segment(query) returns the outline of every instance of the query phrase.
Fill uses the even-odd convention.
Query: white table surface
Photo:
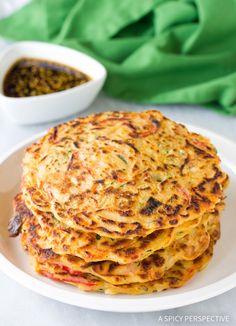
[[[164,318],[172,318],[169,316],[205,316],[210,315],[214,316],[218,315],[227,316],[230,320],[226,325],[236,325],[236,311],[235,307],[236,299],[236,288],[215,298],[196,304],[176,309],[160,312],[133,314],[125,314],[101,312],[78,308],[64,304],[45,298],[30,291],[22,287],[10,279],[0,272],[0,326],[72,326],[107,326],[130,325],[134,326],[175,325],[179,324],[177,318],[175,323],[169,322],[164,322]],[[160,110],[167,116],[175,120],[209,129],[236,141],[236,117],[227,116],[204,108],[188,106],[157,106],[151,106]],[[16,126],[9,121],[0,110],[0,155],[14,146],[14,145],[30,136],[47,129],[51,125],[43,125],[23,127]],[[96,100],[91,107],[86,110],[83,114],[107,110],[121,109],[125,110],[141,110],[146,109],[150,106],[132,104],[108,98],[102,93]],[[5,46],[5,42],[0,40],[0,50]],[[193,321],[184,325],[196,325]],[[209,322],[206,323],[202,322],[196,324],[209,325]]]

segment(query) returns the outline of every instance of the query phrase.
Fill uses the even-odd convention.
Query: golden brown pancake
[[[76,286],[80,289],[86,291],[93,291],[104,292],[107,294],[146,294],[158,291],[161,291],[172,288],[177,288],[182,286],[199,271],[206,267],[212,257],[213,251],[213,244],[211,243],[208,249],[199,257],[194,260],[186,261],[179,261],[164,274],[162,278],[152,281],[141,283],[134,283],[118,285],[114,285],[98,278],[97,278],[90,274],[72,275],[62,269],[52,267],[49,269],[44,264],[36,263],[36,270],[43,275],[53,280],[67,283]]]
[[[176,226],[183,223],[188,219],[194,219],[212,209],[223,197],[223,184],[227,177],[220,169],[220,161],[215,151],[209,140],[195,133],[191,133],[182,125],[163,117],[159,111],[146,111],[141,113],[129,112],[109,112],[93,115],[66,123],[52,129],[37,143],[27,149],[23,162],[23,177],[22,190],[29,210],[33,207],[41,211],[51,212],[57,220],[76,230],[82,230],[114,238],[133,238],[137,236],[145,236],[156,230]]]
[[[192,228],[190,233],[175,240],[171,245],[164,249],[158,250],[143,260],[128,264],[120,264],[110,261],[106,261],[87,263],[82,259],[71,255],[58,255],[50,248],[44,249],[40,247],[40,238],[39,231],[41,227],[39,224],[31,224],[28,219],[24,224],[22,232],[23,236],[22,241],[24,246],[32,256],[36,256],[38,261],[50,267],[52,265],[65,267],[74,273],[88,273],[98,277],[112,284],[127,284],[131,283],[152,281],[162,277],[166,270],[170,269],[178,260],[194,260],[204,252],[208,248],[210,241],[210,234],[216,241],[219,236],[219,214],[210,214],[207,218],[205,216],[203,223],[197,226]]]
[[[220,213],[224,206],[224,191],[228,182],[228,176],[222,171],[216,150],[207,138],[189,131],[184,126],[164,117],[160,112],[152,110],[141,112],[105,112],[74,120],[50,129],[46,135],[27,148],[23,160],[23,174],[20,193],[14,198],[15,215],[9,223],[9,232],[12,237],[21,233],[22,245],[34,262],[36,271],[49,278],[74,285],[83,290],[109,293],[138,294],[149,293],[182,286],[198,271],[205,267],[212,256],[214,244],[220,238]]]
[[[39,212],[31,214],[22,201],[22,197],[20,194],[16,196],[15,205],[17,212],[17,207],[24,207],[24,215],[28,210],[28,218],[23,228],[25,232],[36,225],[40,225],[37,229],[37,244],[43,249],[51,249],[56,253],[60,255],[71,255],[79,257],[83,259],[87,262],[93,262],[106,260],[110,260],[120,264],[125,264],[136,261],[142,260],[158,250],[163,249],[170,245],[175,239],[179,239],[191,233],[193,228],[197,226],[201,223],[206,223],[212,214],[217,216],[219,212],[223,208],[223,204],[218,204],[214,212],[204,214],[202,218],[188,221],[177,227],[155,231],[146,237],[137,237],[134,239],[114,239],[99,236],[93,233],[87,233],[83,231],[76,231],[61,224],[53,217],[51,213]]]

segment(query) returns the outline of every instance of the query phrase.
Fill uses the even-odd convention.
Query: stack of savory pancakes
[[[207,139],[164,117],[159,111],[146,111],[141,113],[129,112],[107,112],[76,119],[51,129],[44,137],[27,149],[23,161],[23,174],[21,192],[15,199],[16,216],[10,221],[9,230],[12,236],[21,232],[23,246],[34,259],[36,270],[46,277],[75,285],[84,290],[117,293],[142,294],[181,286],[198,271],[205,267],[213,254],[213,246],[220,236],[219,213],[223,207],[224,189],[227,184],[227,176],[219,167],[220,161],[213,146]]]

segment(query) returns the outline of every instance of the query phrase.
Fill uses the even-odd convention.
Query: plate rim
[[[170,293],[172,294],[162,297],[148,297],[148,295],[134,296],[125,295],[121,297],[106,295],[99,297],[97,293],[93,294],[84,292],[69,292],[65,289],[62,289],[53,284],[50,284],[41,280],[35,276],[30,275],[22,270],[12,263],[0,251],[0,270],[9,277],[19,284],[32,291],[41,295],[55,300],[60,302],[69,304],[80,307],[101,311],[129,313],[160,311],[177,308],[206,300],[212,298],[228,291],[236,287],[236,272],[208,285],[179,294]],[[37,140],[47,132],[43,131],[25,139],[3,153],[0,157],[0,166],[11,156],[16,152]],[[236,143],[224,136],[218,134],[212,131],[195,125],[184,123],[185,126],[191,131],[197,132],[210,138],[214,138],[221,142],[226,143],[236,149]]]

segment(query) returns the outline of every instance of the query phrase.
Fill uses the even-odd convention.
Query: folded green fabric
[[[0,21],[0,36],[15,40],[36,40],[59,43],[82,51],[94,57],[106,66],[109,74],[104,90],[110,95],[122,99],[145,103],[182,103],[201,104],[214,107],[231,114],[236,114],[236,0],[97,0],[35,0],[11,16]]]

